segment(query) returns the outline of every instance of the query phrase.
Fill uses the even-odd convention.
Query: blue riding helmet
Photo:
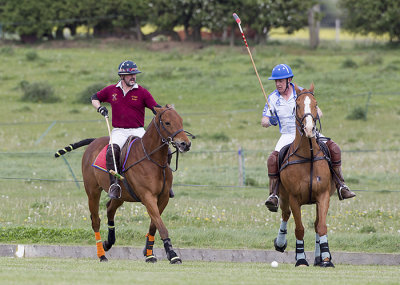
[[[142,72],[140,70],[139,72],[137,65],[132,61],[126,60],[128,61],[124,61],[121,63],[120,64],[118,68],[118,75],[122,75],[137,74]]]
[[[271,75],[268,79],[270,80],[274,80],[281,79],[290,78],[294,76],[291,69],[289,65],[283,64],[278,64],[280,65],[276,65],[273,69]]]

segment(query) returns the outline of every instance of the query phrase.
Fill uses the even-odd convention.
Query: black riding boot
[[[268,168],[269,184],[269,191],[270,195],[267,199],[265,203],[266,207],[272,212],[278,212],[279,200],[278,194],[279,180],[278,160],[279,152],[277,151],[273,151],[269,157],[268,160],[267,164]]]
[[[113,144],[115,159],[117,169],[114,169],[114,163],[112,151],[110,144],[107,149],[106,158],[106,166],[108,171],[113,170],[119,173],[120,165],[119,167],[120,161],[120,149],[118,145],[114,144]],[[116,177],[110,173],[109,175],[110,177],[110,185],[108,193],[108,196],[112,199],[117,199],[121,197],[121,188]]]

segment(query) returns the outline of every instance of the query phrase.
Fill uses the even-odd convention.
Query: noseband
[[[316,127],[316,123],[317,119],[320,123],[319,117],[317,112],[317,117],[314,117],[312,113],[306,113],[300,118],[297,114],[297,108],[298,104],[296,102],[296,121],[299,123],[300,127],[299,131],[301,135],[304,133],[304,129],[305,127],[303,122],[307,116],[311,116],[313,120],[314,124],[315,128]],[[314,96],[313,92],[309,91],[305,92],[303,92],[298,95],[296,100],[299,99],[300,96],[306,94],[312,94],[314,98]],[[321,124],[320,125],[321,127]]]
[[[153,118],[153,122],[158,133],[162,140],[163,144],[171,144],[176,148],[175,142],[173,140],[175,136],[182,132],[184,132],[188,135],[190,136],[194,139],[196,137],[189,132],[188,132],[183,129],[180,129],[173,133],[172,134],[166,129],[162,120],[162,116],[166,111],[171,110],[173,109],[171,108],[167,108],[167,109],[160,113],[159,117],[158,126],[155,122],[155,119],[156,117]],[[167,133],[167,137],[164,137],[161,133],[161,128]]]

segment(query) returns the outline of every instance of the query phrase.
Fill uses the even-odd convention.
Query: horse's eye
[[[168,126],[172,125],[168,122],[165,122],[166,127],[167,126]]]

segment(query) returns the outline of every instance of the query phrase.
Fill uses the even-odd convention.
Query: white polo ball
[[[271,267],[275,268],[278,267],[278,262],[276,261],[272,261],[271,263]]]

